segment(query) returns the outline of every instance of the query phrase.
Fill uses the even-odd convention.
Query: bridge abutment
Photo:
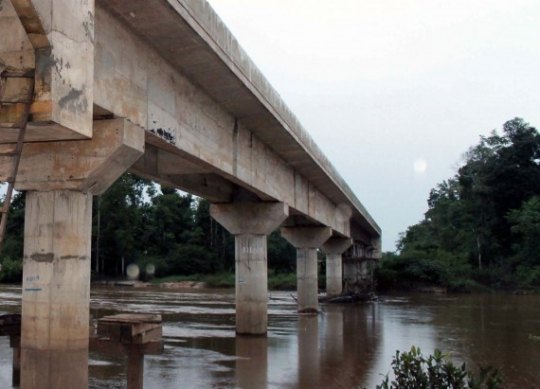
[[[265,335],[267,331],[267,302],[268,298],[267,275],[267,236],[283,222],[288,215],[288,206],[283,203],[230,203],[228,204],[213,204],[210,209],[211,216],[226,229],[235,236],[235,272],[236,286],[235,290],[236,308],[236,334],[255,335]]]
[[[341,295],[343,288],[342,254],[352,245],[352,239],[348,238],[343,238],[333,237],[323,244],[322,248],[326,255],[326,291],[328,297],[333,297]]]
[[[314,313],[318,312],[318,291],[317,250],[332,236],[332,230],[328,227],[283,227],[281,231],[282,236],[297,249],[297,285],[298,311],[301,313]]]

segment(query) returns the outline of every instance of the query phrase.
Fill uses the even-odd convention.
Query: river
[[[95,318],[122,312],[158,313],[162,315],[165,349],[162,355],[145,357],[145,388],[373,388],[390,369],[390,363],[396,349],[407,350],[413,345],[419,346],[424,353],[432,353],[435,347],[449,352],[455,362],[465,362],[471,366],[492,364],[502,370],[507,388],[540,388],[540,343],[533,336],[540,336],[540,296],[496,294],[476,295],[407,295],[381,296],[378,302],[350,305],[321,305],[321,314],[311,317],[297,315],[291,292],[271,292],[269,304],[269,329],[267,338],[236,337],[234,329],[234,293],[230,290],[210,290],[176,291],[153,288],[146,289],[94,288],[91,294],[91,315]],[[125,357],[113,357],[90,353],[90,388],[125,388]],[[0,337],[0,388],[9,388],[11,381],[11,351],[7,337]],[[20,304],[20,287],[0,286],[0,314],[18,312]]]

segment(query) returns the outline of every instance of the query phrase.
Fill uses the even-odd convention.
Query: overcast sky
[[[394,250],[398,234],[421,219],[427,208],[426,200],[431,187],[454,175],[465,151],[493,129],[500,129],[505,121],[518,116],[540,129],[540,1],[536,0],[268,0],[209,0],[244,48],[303,124],[383,230],[383,250]]]

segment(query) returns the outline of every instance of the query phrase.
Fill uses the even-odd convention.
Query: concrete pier
[[[267,302],[268,298],[267,275],[267,236],[283,222],[288,215],[288,206],[283,203],[231,203],[227,204],[213,204],[210,209],[211,216],[226,229],[235,236],[236,318],[236,334],[255,335],[265,335],[267,331]]]
[[[122,119],[96,121],[92,140],[56,142],[38,142],[25,144],[21,166],[17,180],[17,189],[26,189],[22,302],[21,347],[21,387],[25,389],[74,388],[87,388],[88,382],[89,307],[92,199],[93,194],[101,194],[144,152],[144,131]]]
[[[91,236],[92,194],[64,190],[46,192],[29,191],[26,196],[22,305],[21,366],[22,371],[21,384],[22,388],[82,388],[88,385],[88,348]]]
[[[342,238],[334,237],[330,239],[322,246],[323,250],[326,254],[326,291],[328,297],[333,297],[341,295],[343,288],[342,256],[342,255],[352,244],[352,239],[348,238]]]
[[[314,313],[318,312],[318,285],[317,262],[317,249],[322,246],[324,242],[328,240],[332,234],[331,228],[325,227],[283,227],[281,231],[282,236],[297,249],[297,281],[298,311],[301,313]]]

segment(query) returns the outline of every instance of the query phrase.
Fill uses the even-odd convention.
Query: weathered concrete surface
[[[210,210],[211,216],[235,236],[235,266],[236,288],[236,330],[237,334],[256,335],[264,335],[267,331],[267,304],[268,298],[267,275],[267,236],[283,222],[288,216],[288,208],[286,204],[280,203],[231,203],[229,204],[212,204]]]
[[[172,146],[166,151],[177,156],[178,173],[159,166],[151,172],[144,169],[144,160],[135,167],[135,172],[179,186],[191,192],[200,193],[204,191],[201,182],[215,182],[216,175],[255,193],[264,201],[283,201],[296,211],[333,228],[344,235],[349,236],[349,216],[356,217],[368,234],[378,234],[378,228],[296,120],[205,2],[191,1],[137,1],[96,2],[96,27],[95,104],[107,111],[126,117],[157,135],[146,139],[161,149]],[[230,202],[230,191],[224,191],[219,201]],[[197,164],[197,171],[187,171],[186,162]],[[204,174],[204,180],[193,179],[196,174]],[[117,18],[122,19],[126,24],[116,23]],[[156,140],[158,135],[163,143]]]
[[[0,12],[0,29],[2,37],[0,44],[0,65],[11,70],[35,70],[35,100],[31,107],[32,119],[29,124],[26,139],[30,141],[78,139],[88,138],[92,135],[94,55],[94,0],[42,0],[38,1],[18,0],[3,0]],[[10,123],[8,119],[19,108],[16,104],[3,107],[0,113],[0,124]],[[16,138],[15,131],[4,129],[0,136],[0,143],[13,142]]]
[[[16,183],[16,190],[46,190],[69,189],[85,192],[90,191],[95,194],[101,194],[144,153],[144,130],[130,123],[124,119],[114,119],[94,121],[94,137],[89,140],[54,142],[38,142],[25,144]],[[6,180],[11,171],[11,157],[0,157],[0,180]],[[0,145],[0,151],[9,150],[13,145]]]
[[[0,15],[0,31],[10,31],[9,38],[0,42],[0,61],[11,67],[22,69],[36,68],[36,96],[27,141],[72,139],[92,136],[92,118],[122,117],[147,130],[146,143],[151,146],[148,153],[132,170],[136,173],[220,202],[230,202],[236,187],[255,193],[259,200],[284,202],[291,207],[291,212],[314,222],[331,227],[339,236],[351,236],[351,219],[368,238],[380,236],[380,229],[296,119],[206,2],[195,0],[97,0],[95,6],[93,0],[5,0]],[[0,135],[0,144],[14,141],[15,131],[5,130]],[[23,22],[19,20],[11,1],[16,5]],[[8,115],[11,108],[4,107],[0,115]],[[32,30],[37,19],[40,28]]]
[[[288,206],[284,203],[262,203],[238,202],[240,203],[218,204],[212,204],[210,208],[210,213],[212,217],[233,235],[245,234],[260,235],[268,235],[276,229],[287,217],[289,213]]]
[[[332,230],[327,227],[283,227],[280,234],[297,249],[297,288],[298,310],[301,313],[314,313],[318,312],[318,272],[317,251],[332,235]]]
[[[292,245],[297,248],[315,248],[313,249],[321,248],[324,243],[332,236],[332,230],[327,227],[285,227],[281,228],[281,235]]]
[[[318,313],[318,270],[317,249],[311,248],[297,248],[297,294],[298,312],[303,313]]]
[[[121,119],[97,121],[92,140],[33,143],[25,145],[17,184],[17,188],[28,190],[26,203],[23,276],[21,359],[22,388],[80,388],[87,387],[90,260],[92,194],[103,193],[144,151],[144,130]],[[9,163],[5,161],[0,164],[0,172]]]
[[[21,355],[21,388],[87,388],[88,372],[89,301],[90,285],[91,223],[92,195],[73,191],[58,191],[40,192],[28,191],[26,197],[22,306]]]
[[[323,250],[326,254],[326,288],[327,296],[332,297],[341,295],[343,283],[342,262],[342,255],[353,243],[352,239],[340,238],[334,237],[325,242],[322,247]]]
[[[380,241],[375,240],[370,245],[355,244],[343,254],[343,279],[344,291],[348,293],[365,294],[373,291],[374,286],[373,281],[373,271],[377,262],[380,258]]]

